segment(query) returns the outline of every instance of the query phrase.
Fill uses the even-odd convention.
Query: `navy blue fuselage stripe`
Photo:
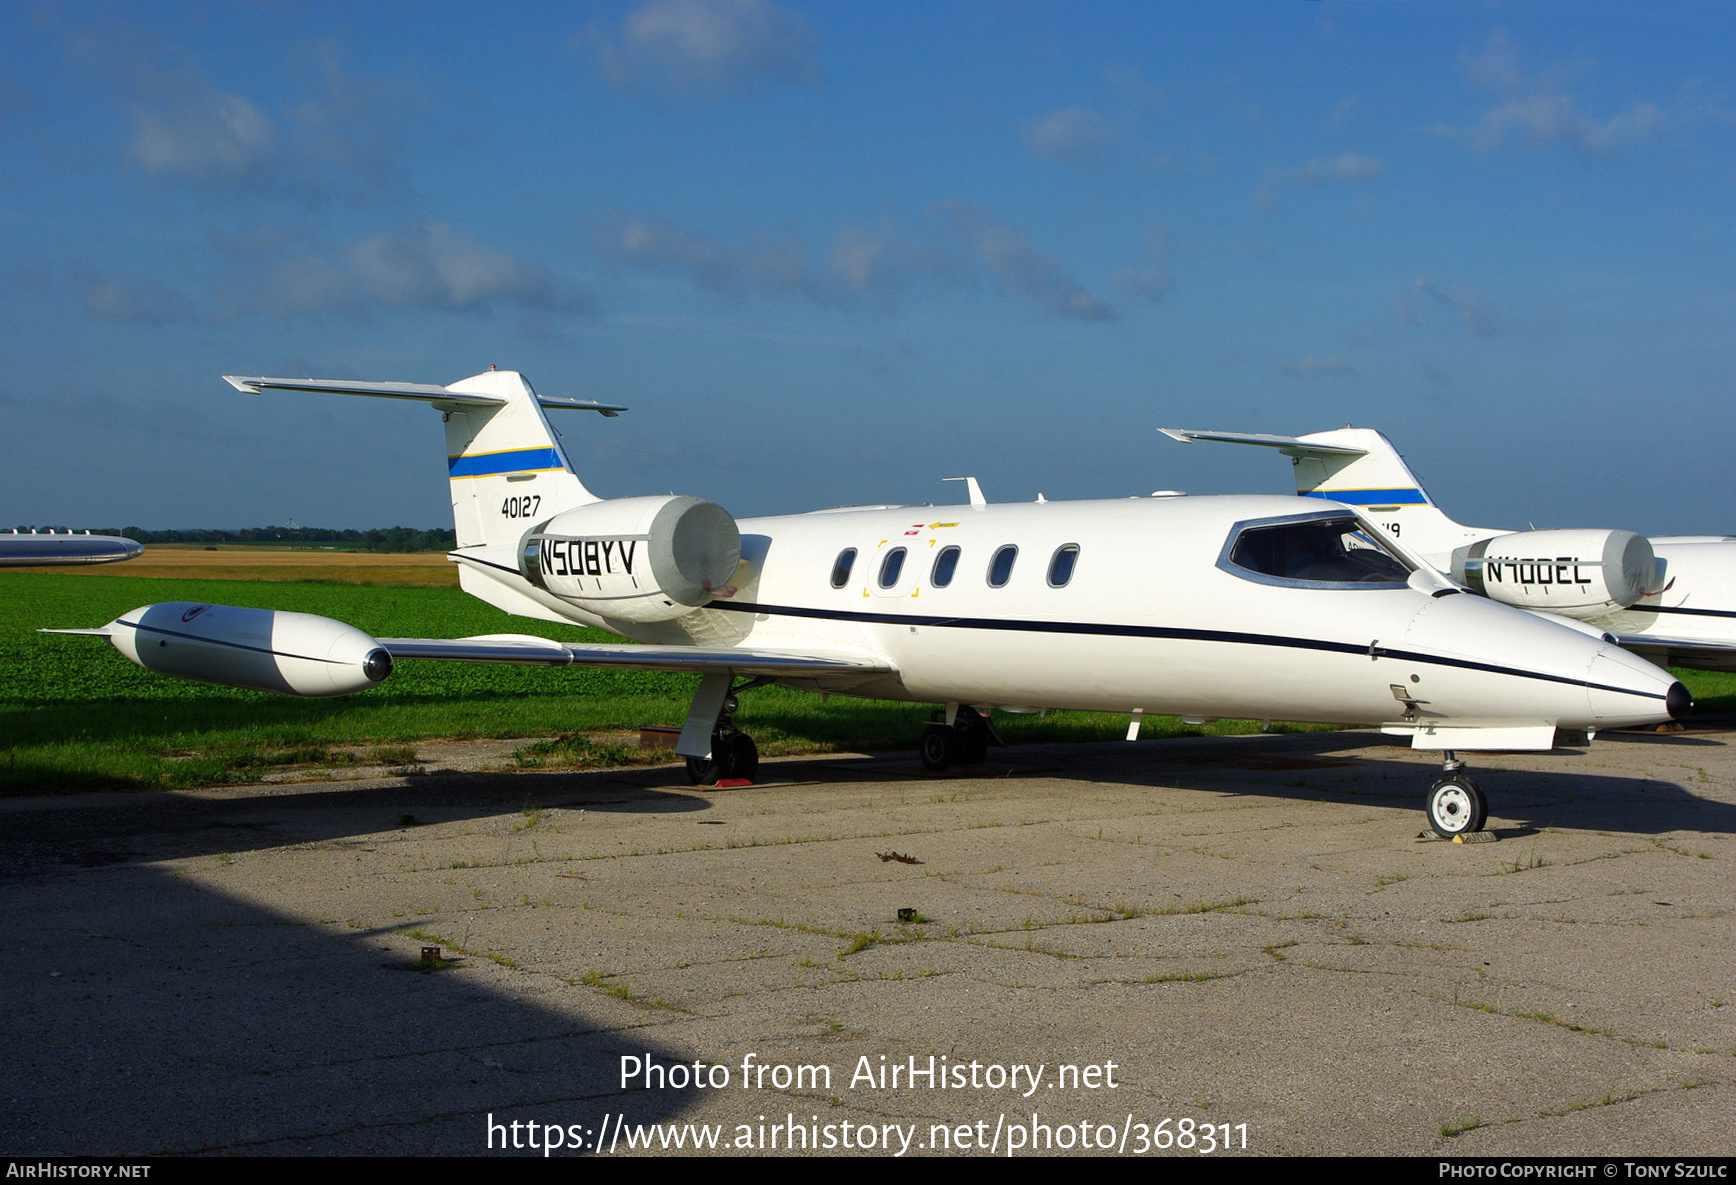
[[[518,569],[494,563],[476,557],[464,555],[458,552],[448,553],[449,557],[464,562],[476,564],[493,568],[497,570],[515,575],[521,575]]]
[[[563,466],[555,448],[545,447],[476,455],[463,455],[449,458],[449,477],[474,477],[533,470],[559,469]]]
[[[1302,496],[1335,501],[1359,506],[1380,505],[1428,505],[1427,500],[1420,490],[1415,488],[1381,489],[1326,491],[1318,490],[1304,492]]]
[[[139,630],[195,641],[216,646],[221,646],[279,657],[285,657],[345,666],[342,661],[276,651],[270,648],[251,646],[245,644],[191,634],[122,620],[118,624]]]
[[[706,607],[731,611],[877,624],[918,625],[953,628],[1214,642],[1314,650],[1369,656],[1371,648],[1361,644],[1230,631],[1098,623],[969,618],[887,613],[871,613],[714,601]],[[1462,659],[1380,647],[1374,649],[1375,656],[1481,671],[1662,700],[1668,695]]]

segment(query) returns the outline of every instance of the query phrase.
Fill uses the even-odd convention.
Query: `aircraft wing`
[[[1275,448],[1291,456],[1363,456],[1367,450],[1351,447],[1318,443],[1295,437],[1269,434],[1204,431],[1159,428],[1160,432],[1182,443],[1191,443],[1197,440],[1243,444]]]
[[[503,406],[506,399],[461,392],[436,384],[364,382],[360,381],[231,376],[226,374],[223,378],[240,392],[257,395],[267,390],[341,394],[411,400],[458,406]],[[538,403],[544,408],[590,410],[611,418],[628,409],[623,406],[537,394]]]
[[[0,567],[23,566],[55,566],[106,563],[132,559],[144,551],[143,545],[134,540],[119,536],[83,534],[28,534],[16,532],[0,533]]]
[[[377,639],[394,659],[433,659],[453,661],[516,663],[702,673],[732,671],[740,674],[775,677],[834,676],[866,676],[890,673],[894,668],[882,659],[867,653],[811,651],[801,653],[751,649],[661,645],[565,643],[524,635],[491,635],[460,639]]]
[[[1646,635],[1633,635],[1617,637],[1619,645],[1641,657],[1660,666],[1692,664],[1699,669],[1736,671],[1736,644],[1719,643],[1700,639],[1687,640],[1663,638]]]

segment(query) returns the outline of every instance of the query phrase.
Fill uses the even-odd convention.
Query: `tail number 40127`
[[[502,515],[510,519],[526,518],[534,516],[540,504],[540,495],[529,495],[508,497],[503,502],[501,510]]]

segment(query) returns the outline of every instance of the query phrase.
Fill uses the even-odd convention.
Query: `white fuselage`
[[[1288,497],[1210,497],[846,509],[739,521],[743,558],[730,594],[673,621],[642,625],[600,618],[529,584],[505,549],[456,551],[466,589],[509,611],[594,625],[643,642],[785,650],[855,651],[883,658],[896,672],[847,682],[782,681],[872,697],[1019,709],[1056,708],[1357,723],[1393,721],[1405,710],[1392,691],[1401,686],[1424,718],[1597,729],[1664,720],[1672,676],[1596,637],[1456,590],[1444,578],[1422,571],[1403,584],[1310,586],[1305,582],[1253,578],[1226,560],[1226,544],[1237,524],[1346,510]],[[1002,587],[989,583],[994,555],[1009,546],[1019,550]],[[1057,550],[1077,547],[1069,579],[1057,586],[1048,577]],[[935,563],[952,546],[960,550],[950,583],[936,586]],[[900,575],[885,588],[880,577],[890,552],[906,550]],[[838,556],[849,548],[857,555],[841,587],[832,582]]]

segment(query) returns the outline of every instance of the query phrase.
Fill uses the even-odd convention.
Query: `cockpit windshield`
[[[1370,528],[1354,516],[1348,516],[1244,525],[1232,539],[1224,564],[1234,574],[1252,577],[1266,582],[1315,586],[1389,586],[1405,583],[1414,567],[1386,546]]]

